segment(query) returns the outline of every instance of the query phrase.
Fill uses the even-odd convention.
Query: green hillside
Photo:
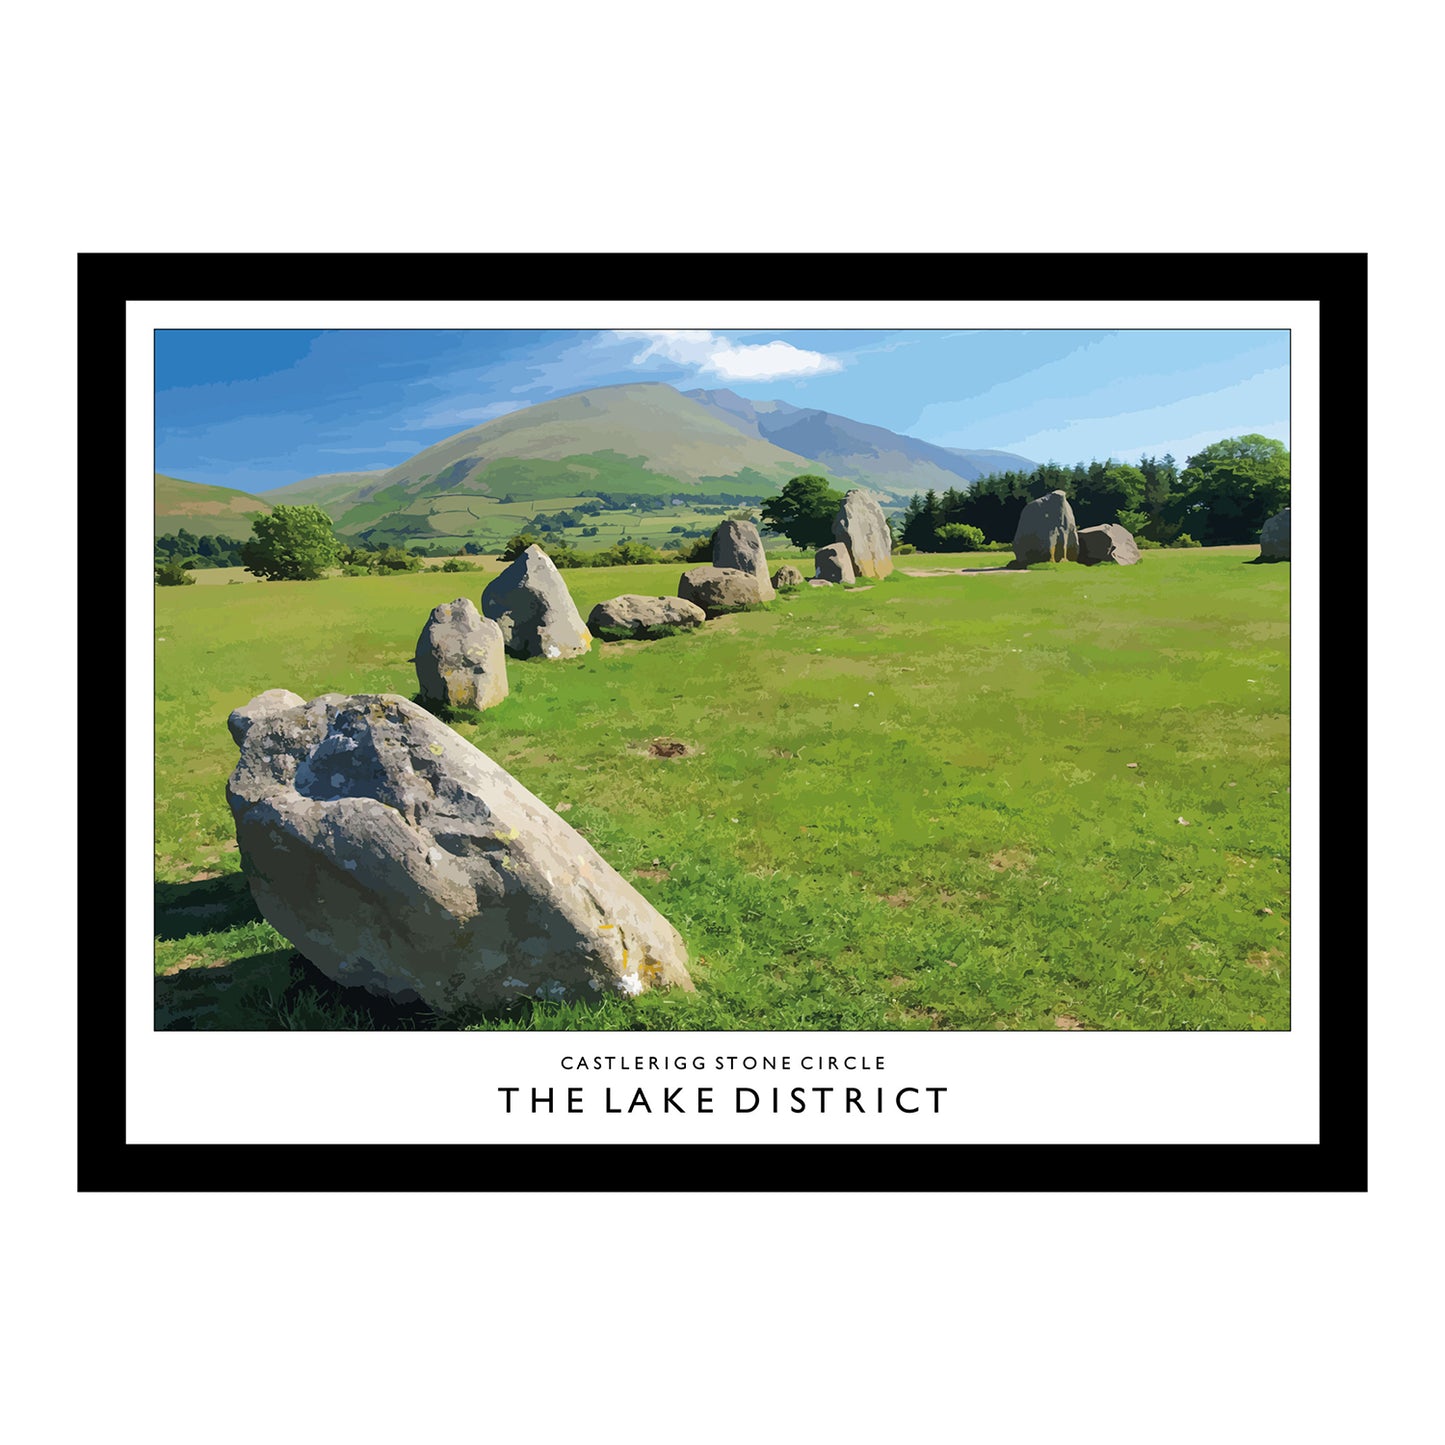
[[[208,534],[244,539],[252,535],[251,517],[270,514],[272,505],[257,495],[230,488],[193,482],[154,473],[154,535],[179,532],[183,528],[197,535]]]
[[[384,470],[363,472],[347,472],[319,475],[267,491],[264,495],[271,504],[281,503],[290,504],[304,503],[320,506],[335,518],[349,506],[360,490],[374,484],[386,474]]]
[[[272,501],[308,501],[326,508],[341,535],[393,542],[504,538],[518,513],[559,505],[596,491],[679,500],[678,517],[696,500],[721,497],[760,498],[771,495],[792,476],[817,469],[817,464],[759,438],[746,435],[667,385],[643,383],[598,388],[529,407],[440,441],[389,471],[312,478],[264,494]]]

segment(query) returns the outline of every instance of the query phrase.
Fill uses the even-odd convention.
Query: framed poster
[[[1363,256],[542,256],[92,256],[80,257],[81,433],[109,414],[126,436],[126,948],[123,974],[82,991],[81,1060],[124,1019],[124,1089],[82,1062],[81,1188],[454,1189],[676,1188],[679,1156],[729,1146],[702,1169],[709,1189],[1363,1189],[1364,923],[1323,913],[1324,889],[1364,806],[1320,788],[1327,748],[1363,727],[1363,700],[1321,698],[1324,627],[1363,593],[1321,588],[1321,514],[1338,458],[1364,456]]]

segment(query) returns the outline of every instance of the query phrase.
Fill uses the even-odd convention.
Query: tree
[[[843,502],[843,494],[832,489],[822,476],[806,474],[789,480],[777,496],[764,501],[761,515],[764,526],[771,531],[784,535],[798,547],[817,548],[833,543],[832,524]]]
[[[1171,498],[1170,509],[1205,544],[1256,542],[1264,522],[1290,503],[1290,453],[1282,442],[1254,433],[1215,442],[1189,458],[1180,479],[1181,491]]]
[[[333,531],[330,517],[321,508],[306,504],[276,504],[270,515],[253,517],[254,538],[241,548],[242,562],[246,569],[265,580],[314,580],[339,563],[341,546]]]
[[[509,562],[519,557],[531,546],[540,544],[539,537],[531,533],[515,534],[507,543],[500,556],[502,561]]]
[[[1091,512],[1107,513],[1096,521],[1092,516],[1087,521],[1080,518],[1078,524],[1085,526],[1116,520],[1120,512],[1138,510],[1146,495],[1147,478],[1141,469],[1129,465],[1110,462],[1104,469],[1100,483],[1093,493]]]
[[[938,550],[936,535],[938,527],[944,525],[945,519],[936,491],[930,488],[922,498],[915,494],[905,510],[901,532],[902,541],[913,545],[920,551]]]
[[[195,585],[195,577],[178,562],[173,559],[155,567],[155,584],[161,586]]]

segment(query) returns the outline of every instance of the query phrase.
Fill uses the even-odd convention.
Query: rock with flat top
[[[1078,530],[1078,561],[1086,566],[1111,562],[1120,565],[1132,565],[1140,562],[1141,554],[1132,534],[1121,525],[1114,522]]]
[[[708,566],[700,566],[683,573],[679,581],[678,596],[702,608],[709,619],[764,600],[758,586],[758,580],[754,572]]]
[[[663,635],[672,630],[694,628],[706,620],[704,609],[685,599],[625,594],[596,604],[586,622],[593,635],[618,634],[642,638]]]

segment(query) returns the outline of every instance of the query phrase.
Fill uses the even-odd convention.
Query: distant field
[[[537,531],[536,517],[568,511],[589,500],[580,496],[550,496],[534,502],[515,500],[509,502],[474,494],[448,493],[415,499],[396,511],[396,498],[381,497],[351,510],[339,525],[343,537],[354,537],[371,529],[375,539],[409,545],[415,542],[437,543],[474,541],[489,549],[501,550],[515,534]],[[681,538],[671,528],[712,531],[732,508],[716,508],[705,512],[687,504],[658,510],[610,509],[580,518],[579,526],[566,528],[557,535],[579,551],[599,551],[625,537],[658,546],[676,543]],[[586,526],[597,526],[597,535],[583,535]]]
[[[509,662],[510,699],[463,732],[574,825],[681,930],[699,991],[606,1002],[594,1012],[518,1001],[515,1011],[471,1022],[480,1027],[700,1029],[1281,1029],[1289,1026],[1288,568],[1243,565],[1257,548],[1148,552],[1138,568],[1062,566],[1006,576],[948,576],[945,569],[997,565],[1008,553],[898,558],[941,576],[901,576],[858,590],[804,588],[767,607],[649,644],[600,645],[573,663]],[[394,577],[156,589],[156,988],[160,1028],[436,1027],[329,985],[257,916],[240,875],[223,785],[237,755],[224,726],[228,711],[262,690],[416,693],[411,651],[430,607],[458,595],[479,597],[485,576],[428,572]],[[622,591],[674,594],[681,566],[575,570],[564,574],[581,610]],[[650,758],[646,741],[679,737],[699,750],[685,759]]]

